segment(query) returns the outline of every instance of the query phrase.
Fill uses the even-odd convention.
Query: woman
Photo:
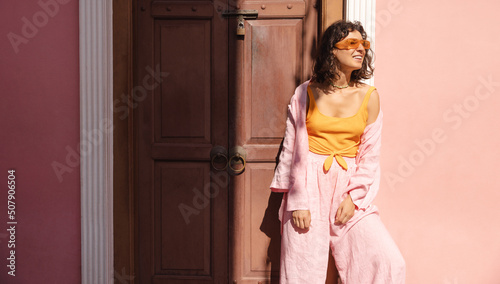
[[[330,248],[343,284],[383,283],[405,283],[405,263],[396,245],[380,220],[377,207],[371,204],[378,190],[380,175],[379,161],[382,118],[379,103],[379,94],[375,88],[359,81],[371,77],[373,71],[370,44],[366,39],[366,34],[360,22],[337,21],[324,32],[314,64],[312,79],[299,86],[290,102],[283,148],[271,187],[274,192],[285,192],[280,210],[282,229],[281,268],[280,283],[325,283]]]

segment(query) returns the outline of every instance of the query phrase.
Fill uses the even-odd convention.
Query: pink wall
[[[500,40],[498,36],[500,2],[491,0],[466,1],[402,0],[377,0],[376,59],[375,83],[382,97],[382,105],[385,113],[382,187],[376,202],[381,210],[381,216],[398,244],[407,262],[407,284],[436,283],[449,284],[468,283],[500,283],[500,205],[500,158],[498,122],[500,122],[500,59],[498,55]]]
[[[78,0],[43,0],[39,2],[53,4],[43,7],[35,0],[0,1],[0,90],[1,94],[0,111],[0,182],[2,186],[0,193],[0,283],[80,283],[80,215],[79,166],[70,162],[70,172],[64,174],[60,182],[51,165],[54,161],[66,165],[67,146],[76,149],[79,139],[79,89]],[[15,197],[16,208],[15,253],[16,277],[8,276],[7,259],[10,255],[7,245],[10,235],[7,231],[7,169],[15,169],[16,192]]]
[[[382,187],[376,202],[381,211],[381,216],[394,237],[407,261],[407,283],[500,283],[500,210],[497,204],[500,199],[500,152],[495,124],[500,121],[500,73],[496,68],[500,63],[497,53],[500,41],[496,31],[500,25],[497,11],[500,5],[494,0],[465,1],[395,0],[377,0],[376,84],[380,93],[385,114]],[[44,10],[35,0],[0,1],[0,93],[0,169],[4,187],[0,194],[0,283],[80,283],[80,211],[79,168],[66,160],[68,149],[77,149],[79,137],[78,4],[76,0],[45,0],[40,2],[55,3]],[[7,226],[7,171],[10,167],[16,169],[16,277],[7,276],[6,260],[9,256]],[[59,180],[51,165],[55,160],[71,170]],[[34,25],[30,30],[24,19]]]

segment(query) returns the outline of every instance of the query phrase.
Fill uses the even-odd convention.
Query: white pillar
[[[368,36],[368,39],[371,43],[371,48],[375,53],[375,29],[376,21],[375,23],[376,9],[376,0],[345,0],[346,10],[346,20],[353,21],[359,21],[362,23],[365,30]],[[364,82],[370,85],[373,85],[374,79],[373,77],[368,80],[364,80]]]
[[[112,53],[112,0],[79,0],[80,44],[80,136],[81,196],[81,260],[82,284],[90,284],[113,283],[113,201],[112,160],[113,156],[112,115],[113,58]]]

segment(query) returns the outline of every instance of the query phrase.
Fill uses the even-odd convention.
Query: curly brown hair
[[[357,31],[361,34],[362,38],[366,40],[367,36],[361,23],[357,21],[352,22],[343,20],[339,20],[328,27],[322,36],[316,54],[313,67],[313,75],[312,79],[317,82],[321,83],[325,82],[329,83],[333,83],[339,79],[340,61],[333,55],[332,50],[336,49],[335,44],[348,36],[349,33],[353,31]],[[360,80],[371,78],[374,70],[373,66],[372,57],[373,52],[370,48],[366,53],[361,68],[352,72],[350,80],[356,84],[360,83]]]

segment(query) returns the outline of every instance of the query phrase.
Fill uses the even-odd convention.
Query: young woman
[[[285,192],[280,210],[280,219],[282,223],[282,238],[280,283],[325,283],[330,248],[343,284],[405,283],[405,262],[399,250],[381,221],[376,207],[372,202],[378,190],[380,176],[379,163],[382,115],[379,104],[379,94],[375,88],[359,81],[371,77],[373,71],[370,44],[366,39],[366,34],[360,22],[338,21],[331,25],[323,34],[313,68],[313,78],[298,87],[290,102],[284,144],[270,189],[277,192]]]

